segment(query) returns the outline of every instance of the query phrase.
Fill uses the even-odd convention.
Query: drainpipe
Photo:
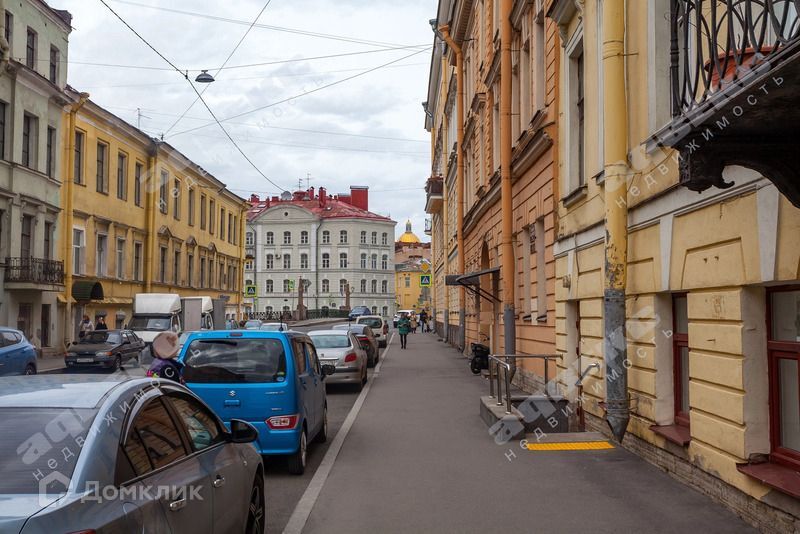
[[[154,248],[156,243],[155,214],[156,207],[155,204],[156,195],[160,189],[159,178],[157,175],[157,167],[159,142],[154,140],[150,147],[148,158],[148,178],[146,184],[145,194],[146,210],[146,237],[145,256],[144,260],[145,264],[145,292],[148,293],[152,292],[152,286],[154,275],[154,263],[156,259],[154,252]],[[213,279],[209,282],[213,283]]]
[[[463,229],[464,211],[464,167],[465,167],[463,146],[464,142],[464,124],[465,120],[464,99],[464,77],[462,48],[451,38],[449,25],[443,25],[439,29],[443,39],[455,54],[456,64],[457,101],[456,110],[457,132],[457,145],[456,149],[457,163],[456,186],[456,212],[458,263],[458,274],[465,275],[465,253]],[[464,286],[459,286],[459,317],[460,337],[459,342],[461,350],[465,351],[465,315],[466,291]]]
[[[78,95],[78,101],[72,104],[69,109],[68,126],[67,160],[66,179],[62,185],[63,203],[65,213],[63,234],[64,238],[64,245],[62,249],[62,256],[64,260],[65,280],[64,298],[66,303],[65,310],[65,327],[64,336],[65,346],[69,345],[73,340],[71,292],[74,271],[73,258],[73,228],[74,220],[73,201],[75,177],[75,143],[76,117],[78,112],[88,101],[90,94],[83,92]],[[7,63],[4,55],[3,72]],[[0,19],[4,19],[3,11],[0,11]],[[0,9],[2,9],[2,0],[0,0]],[[1,49],[4,36],[0,42]]]
[[[5,36],[6,32],[5,21],[5,0],[0,0],[0,74],[5,73],[10,61],[10,45]]]
[[[603,47],[605,139],[605,201],[606,223],[604,296],[604,348],[606,387],[607,421],[616,439],[621,442],[625,434],[629,419],[629,405],[627,387],[626,297],[627,229],[627,179],[629,171],[627,161],[627,113],[624,54],[625,40],[625,0],[604,0],[603,5]]]
[[[245,271],[244,267],[245,261],[245,243],[246,221],[248,211],[250,206],[248,202],[243,202],[240,209],[239,224],[239,237],[238,244],[240,255],[239,259],[238,280],[234,281],[234,289],[238,288],[238,319],[244,318],[243,307],[243,295],[244,289],[243,284],[245,277]]]
[[[448,212],[449,208],[449,204],[446,183],[449,172],[447,152],[443,154],[444,162],[443,185],[443,202],[442,206],[443,222],[443,250],[444,272],[445,281],[450,268],[449,255],[449,237],[450,233]],[[444,333],[443,338],[446,343],[450,343],[449,334],[449,329],[450,297],[451,289],[445,283],[444,290],[445,302],[444,306],[443,323]],[[443,54],[442,61],[442,83],[440,89],[439,99],[442,100],[442,95],[446,95],[447,88],[449,84],[447,61]],[[442,134],[446,137],[449,128],[445,127]],[[448,139],[448,143],[443,143],[443,150],[445,150],[450,140]],[[446,114],[442,113],[442,117],[446,120]]]
[[[504,348],[506,354],[516,354],[515,273],[513,225],[512,182],[511,166],[512,150],[512,62],[511,52],[512,28],[510,18],[512,7],[512,0],[500,0],[500,51],[501,55],[500,68],[500,138],[501,174],[502,264],[504,319]],[[511,377],[516,373],[516,361],[513,357],[509,362],[512,366]]]

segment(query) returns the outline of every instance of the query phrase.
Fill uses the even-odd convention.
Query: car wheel
[[[288,457],[288,472],[295,475],[302,475],[305,470],[307,458],[307,437],[305,427],[301,433],[298,449],[297,451]]]
[[[113,365],[110,370],[112,371],[110,372],[115,372],[121,370],[122,370],[122,363],[121,356],[118,355],[115,359]]]
[[[264,534],[265,528],[264,484],[263,477],[259,472],[254,481],[249,504],[248,510],[246,534]]]
[[[35,375],[37,372],[36,368],[34,364],[28,364],[25,369],[24,372],[25,375]]]
[[[327,407],[325,407],[323,413],[323,423],[321,428],[316,436],[314,441],[317,443],[325,443],[328,438],[328,426]]]

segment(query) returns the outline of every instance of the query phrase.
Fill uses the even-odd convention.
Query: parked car
[[[234,331],[196,332],[190,335],[180,354],[180,359],[184,364],[183,377],[187,386],[205,401],[228,424],[234,417],[250,422],[260,433],[255,447],[262,455],[287,455],[289,472],[302,475],[306,466],[308,441],[325,442],[328,432],[325,378],[336,371],[334,366],[320,364],[311,338],[300,332],[272,332],[248,330]]]
[[[352,321],[353,320],[362,315],[367,315],[372,313],[370,309],[366,306],[357,306],[352,308],[348,315],[348,319]]]
[[[244,329],[249,330],[259,330],[262,325],[263,324],[261,320],[255,320],[257,319],[245,321]]]
[[[0,443],[0,500],[3,504],[0,531],[26,534],[62,532],[264,532],[265,513],[263,463],[252,443],[258,436],[256,429],[245,421],[233,420],[230,431],[197,396],[178,383],[166,381],[156,385],[150,380],[84,375],[41,375],[24,379],[0,378],[0,410],[3,414],[4,436]],[[47,448],[36,446],[44,439]],[[57,468],[53,457],[58,450]]]
[[[8,328],[0,328],[0,375],[32,375],[37,373],[37,352],[34,346],[29,342],[21,331]]]
[[[115,371],[121,369],[123,365],[132,360],[138,366],[141,353],[145,347],[145,342],[130,330],[96,330],[86,333],[84,337],[70,345],[65,355],[65,363],[68,369],[88,367],[99,367]]]
[[[338,330],[352,331],[355,335],[367,353],[368,359],[368,366],[373,367],[378,363],[379,357],[379,350],[377,341],[371,328],[367,324],[350,323],[335,325],[331,329]]]
[[[356,320],[356,324],[366,324],[372,329],[378,343],[379,348],[383,348],[387,346],[389,328],[388,323],[382,316],[376,315],[361,315]]]
[[[260,326],[260,330],[265,331],[286,331],[290,330],[289,324],[282,322],[273,322],[271,323],[264,323]]]
[[[336,372],[327,380],[327,384],[342,383],[353,384],[357,391],[361,391],[368,378],[368,358],[366,352],[354,332],[339,330],[320,330],[309,332],[309,336],[314,344],[321,364],[330,364],[335,366]]]

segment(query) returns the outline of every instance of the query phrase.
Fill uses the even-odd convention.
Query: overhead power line
[[[99,0],[104,6],[144,43],[160,57],[180,74],[184,76],[203,104],[206,109],[237,150],[254,169],[266,180],[275,187],[281,188],[282,187],[266,176],[245,153],[233,139],[218,119],[195,86],[184,73],[167,58],[156,49],[126,21],[109,6],[106,0]]]

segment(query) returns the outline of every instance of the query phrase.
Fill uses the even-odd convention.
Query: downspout
[[[245,243],[246,221],[247,214],[249,210],[249,204],[245,201],[240,208],[239,225],[239,236],[238,244],[240,255],[239,259],[238,280],[234,281],[235,288],[238,292],[237,302],[238,302],[238,319],[243,319],[243,295],[244,289],[243,284],[245,277],[245,271],[244,267],[245,261]]]
[[[463,228],[464,212],[464,167],[465,167],[463,146],[464,142],[464,85],[463,56],[461,47],[451,38],[449,25],[444,25],[439,28],[442,37],[455,54],[456,66],[457,101],[456,110],[457,132],[457,145],[456,149],[457,161],[456,188],[456,212],[458,263],[458,273],[461,275],[465,274],[465,254]],[[462,284],[459,288],[459,343],[461,350],[465,351],[465,319],[466,289]]]
[[[69,107],[67,153],[67,168],[66,172],[67,180],[62,184],[64,213],[65,213],[63,234],[64,238],[64,245],[62,249],[62,257],[64,261],[65,279],[65,287],[63,295],[65,300],[65,328],[64,335],[65,347],[73,341],[73,331],[71,293],[74,269],[72,252],[73,244],[73,234],[74,214],[73,201],[75,177],[75,149],[76,117],[78,112],[88,101],[90,94],[83,92],[78,95],[78,100]],[[2,9],[2,0],[0,0],[0,9]],[[7,63],[3,63],[3,72]],[[4,12],[0,10],[0,17]]]
[[[607,421],[616,439],[621,442],[625,434],[629,419],[629,405],[627,387],[626,297],[627,229],[627,179],[629,171],[627,161],[628,120],[626,98],[624,53],[625,41],[625,0],[604,0],[603,5],[603,41],[604,103],[605,128],[604,135],[605,208],[606,218],[604,297],[604,345]]]
[[[442,187],[443,191],[442,213],[443,215],[443,246],[444,277],[445,281],[444,292],[443,329],[443,338],[446,343],[450,342],[449,336],[450,310],[450,297],[451,289],[446,284],[446,277],[449,273],[450,266],[449,255],[449,237],[450,233],[448,212],[449,206],[447,187],[447,178],[449,172],[447,152],[443,156],[444,167]],[[447,61],[443,53],[442,62],[442,70],[443,74],[440,88],[439,99],[441,101],[442,95],[446,93],[449,82],[447,65]],[[442,135],[446,138],[449,127],[445,123]],[[442,112],[442,116],[443,122],[446,122],[446,113]],[[446,150],[449,139],[447,143],[443,142],[443,150]]]
[[[147,186],[145,190],[146,214],[146,228],[145,265],[145,292],[148,293],[152,292],[154,261],[155,257],[154,252],[154,248],[156,243],[155,236],[156,232],[155,225],[155,199],[157,192],[160,188],[158,181],[157,172],[158,152],[159,142],[154,140],[150,148],[150,152],[148,156],[148,175]]]
[[[515,272],[513,224],[512,183],[511,163],[512,155],[512,60],[511,52],[512,26],[510,18],[512,7],[512,0],[500,0],[500,100],[499,104],[500,118],[500,160],[502,236],[501,240],[503,292],[504,350],[507,355],[516,354]],[[511,375],[512,379],[516,371],[516,359],[512,358],[509,362],[512,366]]]

